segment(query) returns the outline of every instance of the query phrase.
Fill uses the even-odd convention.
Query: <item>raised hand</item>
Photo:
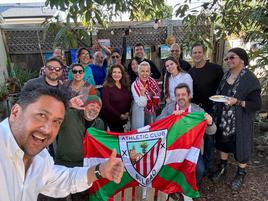
[[[84,103],[82,99],[84,95],[82,94],[77,96],[76,96],[70,99],[69,103],[70,107],[80,110],[84,110],[84,106],[83,108]]]
[[[124,167],[124,166],[122,161],[116,158],[116,151],[117,150],[113,149],[112,153],[108,161],[105,162],[100,165],[100,172],[102,176],[103,177],[115,182],[115,183],[119,184],[123,175]]]
[[[141,96],[144,96],[145,95],[146,87],[145,87],[142,85],[140,85],[140,92]]]

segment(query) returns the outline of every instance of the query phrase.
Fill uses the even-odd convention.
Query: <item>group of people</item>
[[[36,200],[39,193],[49,196],[41,199],[55,200],[50,197],[66,197],[69,192],[72,200],[86,199],[87,192],[80,193],[88,188],[94,180],[104,177],[119,183],[123,170],[123,165],[116,157],[114,152],[108,161],[89,169],[81,167],[83,163],[83,138],[88,127],[94,127],[103,130],[108,129],[114,132],[124,132],[124,125],[130,120],[130,129],[137,129],[172,114],[179,115],[185,112],[204,111],[204,117],[207,122],[207,127],[202,148],[197,165],[197,181],[200,182],[201,178],[205,175],[218,182],[226,172],[228,156],[231,152],[238,163],[238,170],[231,184],[232,190],[239,190],[246,174],[246,167],[250,157],[252,142],[254,113],[261,108],[261,88],[258,80],[255,76],[247,67],[249,63],[248,56],[245,50],[240,48],[234,48],[229,50],[224,60],[229,68],[224,74],[221,66],[205,60],[205,47],[199,43],[192,46],[191,53],[194,65],[192,66],[181,58],[181,47],[176,42],[170,46],[170,57],[165,59],[162,71],[150,60],[144,58],[144,45],[139,43],[134,46],[134,57],[126,68],[123,61],[121,51],[117,49],[110,50],[106,47],[100,45],[92,56],[87,48],[80,48],[77,52],[77,62],[68,67],[63,62],[63,52],[60,47],[55,50],[52,58],[48,59],[40,71],[40,77],[28,81],[23,88],[18,101],[12,108],[10,117],[0,123],[0,143],[4,150],[0,155],[1,163],[0,171],[4,200]],[[219,94],[228,97],[225,102],[221,103],[209,101],[209,97]],[[158,117],[156,111],[160,101],[164,99],[165,105],[161,113]],[[215,146],[219,153],[220,163],[214,169]],[[50,154],[54,157],[56,166],[53,166],[53,162],[44,148],[50,144]],[[161,71],[163,76],[163,87],[159,86],[158,82],[161,78]],[[12,193],[14,186],[17,193]],[[161,87],[164,94],[161,98]],[[104,49],[105,57],[100,49]],[[40,177],[42,182],[36,183]]]

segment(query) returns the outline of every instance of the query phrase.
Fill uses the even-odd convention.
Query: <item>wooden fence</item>
[[[145,198],[143,198],[143,188],[141,187],[136,187],[135,189],[133,188],[128,188],[123,191],[125,192],[120,192],[114,196],[114,201],[176,201],[171,198],[168,198],[168,195],[160,191],[155,191],[155,189],[151,188],[147,188],[147,193]]]

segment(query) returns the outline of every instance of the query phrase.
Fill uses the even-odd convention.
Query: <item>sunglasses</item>
[[[171,50],[171,52],[179,52],[179,50]]]
[[[233,56],[235,55],[228,57],[224,58],[224,62],[227,62],[228,60],[232,60],[238,57],[239,56]]]
[[[56,70],[54,71],[59,72],[63,69],[60,67],[56,67],[48,65],[48,66],[45,67],[50,71]]]
[[[118,55],[115,56],[112,56],[112,59],[118,58],[117,59],[121,57]]]
[[[72,70],[72,73],[75,74],[80,73],[78,74],[83,74],[85,72],[82,70]]]

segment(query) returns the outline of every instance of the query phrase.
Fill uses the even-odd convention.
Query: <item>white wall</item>
[[[3,39],[2,34],[0,29],[0,83],[3,83],[4,81],[4,74],[7,75],[7,70],[6,66],[7,62],[7,56],[5,48]]]

